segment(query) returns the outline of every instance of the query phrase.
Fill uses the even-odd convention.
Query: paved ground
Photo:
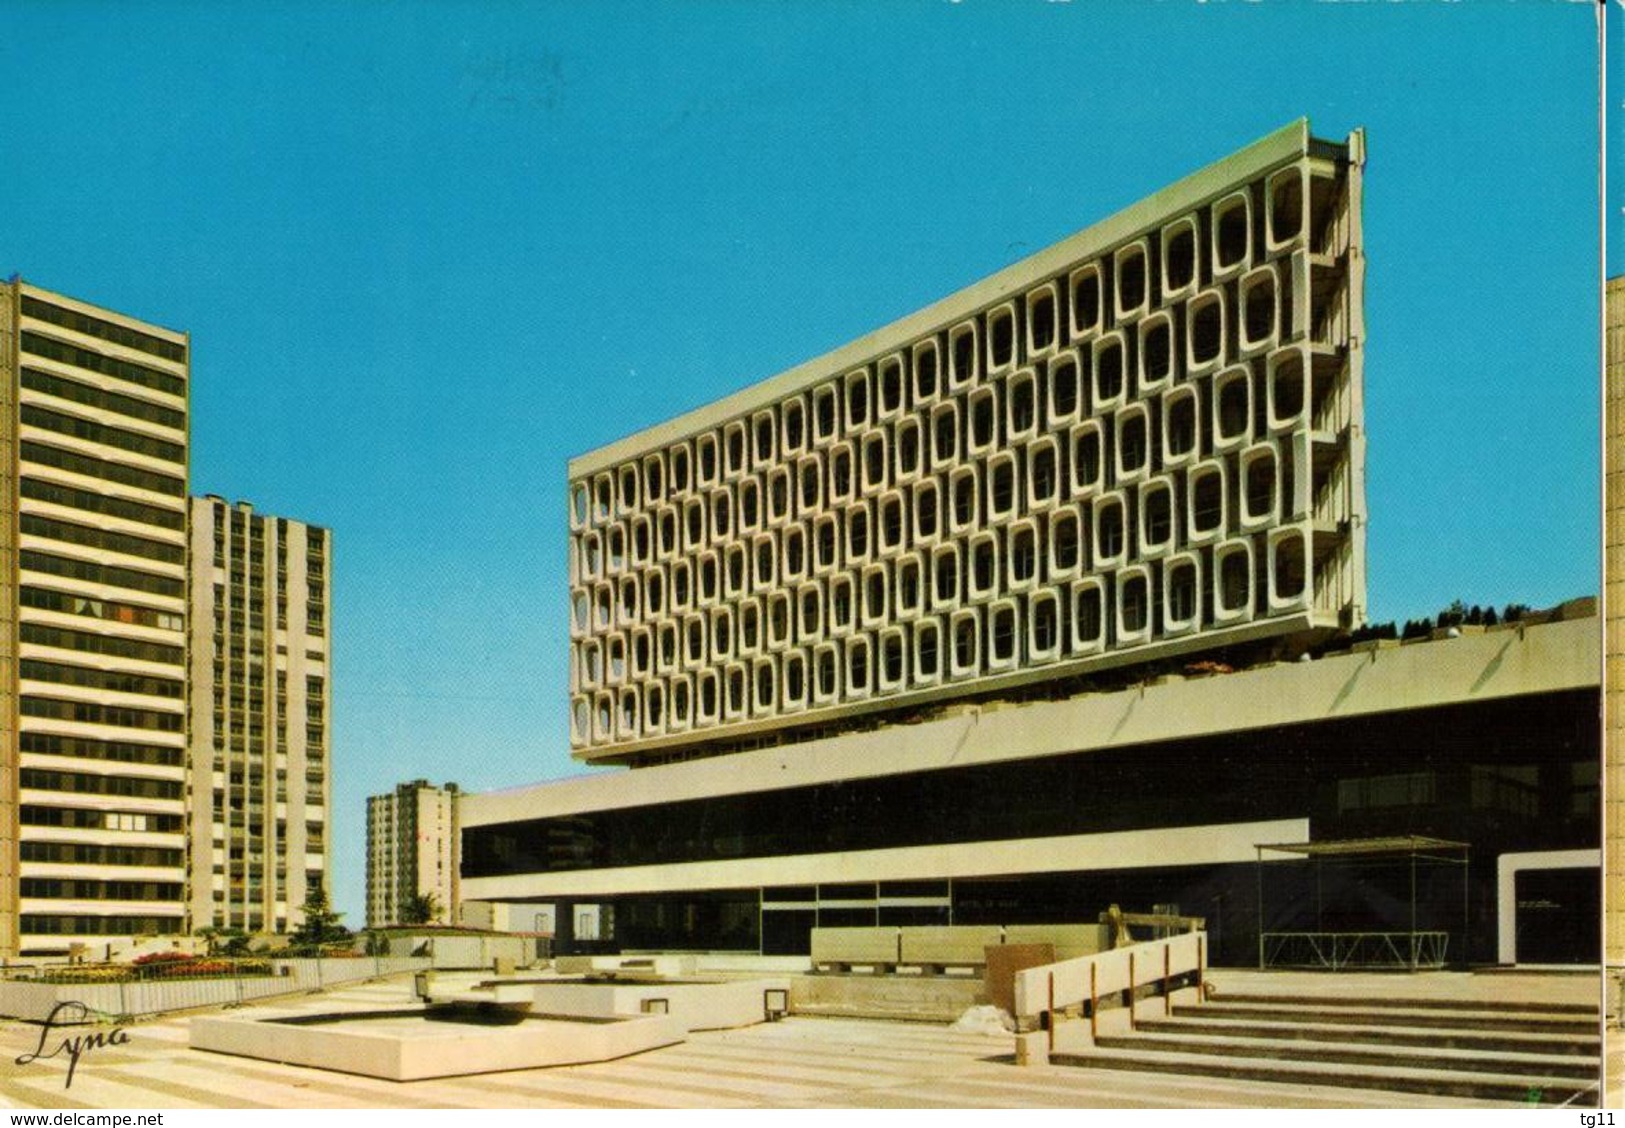
[[[940,1025],[800,1017],[741,1030],[695,1034],[686,1043],[606,1063],[407,1083],[396,1083],[191,1050],[188,1046],[188,1018],[176,1017],[130,1027],[128,1044],[94,1050],[82,1056],[71,1089],[63,1087],[67,1066],[63,1058],[12,1067],[12,1060],[35,1049],[40,1027],[0,1022],[0,1099],[15,1106],[65,1108],[264,1107],[698,1107],[1138,1107],[1171,1108],[1259,1107],[1496,1107],[1482,1102],[1407,1097],[1349,1089],[1293,1087],[1267,1083],[1172,1077],[1060,1067],[1020,1068],[1010,1063],[1010,1037],[957,1034]],[[409,981],[365,984],[303,999],[309,1011],[387,1008],[410,1000]]]

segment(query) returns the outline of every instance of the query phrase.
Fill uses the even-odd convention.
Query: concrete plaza
[[[597,1064],[398,1083],[193,1050],[188,1046],[188,1016],[177,1016],[131,1026],[127,1044],[96,1049],[81,1056],[71,1088],[65,1088],[66,1055],[17,1067],[9,1063],[37,1049],[40,1027],[16,1022],[0,1023],[0,1048],[9,1067],[0,1074],[0,1098],[14,1106],[57,1108],[273,1107],[548,1107],[552,1108],[773,1107],[1124,1107],[1157,1108],[1286,1107],[1507,1107],[1497,1104],[1359,1090],[1062,1067],[1019,1068],[1013,1064],[1010,1036],[953,1033],[945,1025],[801,1016],[738,1030],[696,1033],[682,1044]],[[411,1004],[410,980],[391,980],[306,996],[293,1004],[312,1013],[340,1010],[379,1010]],[[1610,1046],[1611,1065],[1620,1062],[1620,1051]]]

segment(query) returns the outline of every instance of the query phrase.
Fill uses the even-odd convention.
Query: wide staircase
[[[1338,1086],[1545,1105],[1596,1106],[1599,1102],[1600,1018],[1594,1003],[1377,996],[1359,991],[1359,976],[1349,979],[1349,993],[1220,992],[1206,1002],[1172,1006],[1170,1014],[1141,1015],[1131,1031],[1099,1035],[1090,1051],[1055,1058],[1058,1064],[1281,1082],[1301,1086]]]

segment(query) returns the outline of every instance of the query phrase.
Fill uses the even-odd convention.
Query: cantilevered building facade
[[[331,538],[327,529],[256,512],[251,505],[211,496],[192,499],[191,761],[195,780],[189,816],[195,862],[189,908],[196,924],[282,932],[301,923],[300,908],[317,882],[326,887],[332,863],[327,828],[331,791],[329,767],[331,699],[329,629]]]
[[[1340,144],[1311,138],[1301,122],[1065,241],[829,355],[571,462],[572,750],[587,762],[648,764],[798,738],[841,723],[1032,690],[1047,697],[1058,682],[1159,659],[1357,625],[1364,619],[1363,261],[1360,222],[1362,135]]]
[[[960,292],[760,384],[570,462],[571,744],[579,760],[633,769],[465,798],[463,895],[552,913],[565,951],[578,905],[608,906],[609,942],[626,947],[807,953],[813,928],[1091,921],[1110,904],[1206,915],[1215,962],[1258,962],[1269,940],[1332,928],[1424,938],[1452,961],[1594,962],[1599,682],[1594,601],[1581,600],[1524,622],[1408,646],[1350,637],[1365,619],[1363,134],[1320,140],[1301,120]],[[1326,921],[1303,866],[1259,863],[1261,846],[1412,841],[1443,841],[1471,857],[1406,918],[1403,881],[1335,879],[1351,902]]]
[[[0,627],[0,954],[53,953],[137,936],[178,934],[186,931],[185,736],[186,519],[189,347],[186,335],[13,280],[0,287]]]

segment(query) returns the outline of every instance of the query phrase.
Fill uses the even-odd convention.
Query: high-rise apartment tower
[[[192,499],[191,763],[195,774],[189,814],[194,866],[189,908],[195,924],[278,932],[297,926],[309,891],[329,877],[331,857],[326,826],[332,788],[329,767],[331,701],[329,628],[331,539],[328,529],[254,512],[253,506],[212,496]]]
[[[409,902],[416,896],[432,895],[441,920],[452,921],[460,899],[460,833],[457,808],[459,789],[454,782],[439,788],[422,779],[398,785],[392,793],[369,797],[367,811],[367,923],[370,928],[407,922]]]
[[[186,930],[185,744],[186,504],[188,461],[188,336],[13,280],[0,284],[0,625],[0,954],[58,953],[138,936],[178,934]]]

